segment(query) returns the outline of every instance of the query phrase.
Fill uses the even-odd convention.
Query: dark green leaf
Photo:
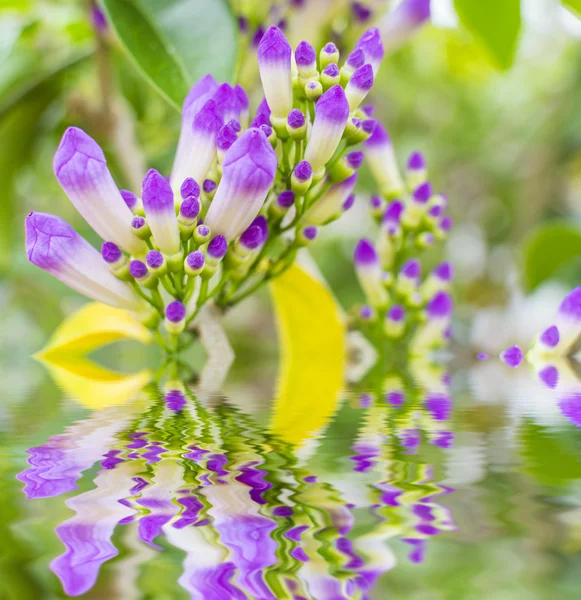
[[[237,37],[235,22],[225,0],[102,0],[107,16],[121,43],[139,70],[154,87],[176,108],[180,109],[184,98],[192,84],[206,73],[212,73],[217,79],[228,80],[232,78],[236,61]]]
[[[521,25],[520,0],[453,0],[458,15],[462,23],[470,32],[473,36],[483,44],[495,66],[501,69],[509,69],[513,63],[520,33]]]
[[[562,0],[562,4],[566,7],[570,9],[579,17],[581,17],[581,0]]]
[[[570,223],[557,221],[548,223],[539,227],[526,238],[523,245],[523,272],[525,287],[529,292],[564,269],[568,264],[581,258],[581,227]]]

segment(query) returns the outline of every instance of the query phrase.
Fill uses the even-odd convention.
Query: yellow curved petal
[[[270,287],[274,303],[281,355],[277,384],[276,399],[270,425],[271,431],[286,441],[296,445],[312,437],[327,424],[339,406],[339,395],[344,383],[344,371],[346,359],[345,327],[338,307],[331,293],[323,283],[315,279],[297,265],[293,265],[289,270],[272,282]]]
[[[121,405],[132,399],[152,378],[152,373],[148,370],[143,370],[137,373],[128,375],[109,370],[100,366],[86,358],[54,354],[49,357],[45,356],[39,359],[46,366],[57,385],[75,400],[87,408],[92,409],[100,409],[111,406]]]
[[[122,339],[133,339],[146,344],[150,343],[153,338],[151,332],[134,317],[130,312],[94,302],[86,305],[66,318],[56,330],[46,346],[36,356],[40,358],[56,355],[73,355],[80,356],[88,353],[100,347]]]

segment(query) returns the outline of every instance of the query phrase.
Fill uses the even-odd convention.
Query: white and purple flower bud
[[[288,114],[286,126],[288,134],[293,140],[298,141],[304,139],[307,130],[305,116],[299,109],[292,109]]]
[[[329,63],[323,70],[321,74],[320,80],[324,90],[327,90],[331,87],[340,83],[341,78],[339,69],[336,63]]]
[[[237,133],[232,125],[227,124],[222,127],[218,133],[216,140],[217,153],[219,162],[223,162],[226,151],[232,146],[237,139]]]
[[[228,249],[228,243],[225,237],[221,235],[216,235],[218,236],[213,237],[209,243],[206,252],[206,262],[212,265],[216,265],[220,263],[226,254]]]
[[[312,80],[305,85],[304,92],[308,100],[312,102],[317,102],[323,94],[323,86],[321,82]]]
[[[323,194],[306,212],[303,217],[304,221],[312,225],[323,225],[339,217],[343,212],[343,205],[352,193],[354,189],[357,179],[357,173],[353,173],[352,175],[343,181],[333,184]]]
[[[399,196],[404,190],[403,183],[390,137],[387,131],[380,122],[376,122],[372,135],[366,141],[364,147],[367,160],[373,175],[380,187],[383,194],[388,197]]]
[[[384,330],[387,336],[392,339],[400,338],[403,334],[405,330],[405,318],[406,316],[404,308],[400,305],[395,304],[391,307],[387,313],[384,325]]]
[[[345,87],[345,92],[351,112],[358,108],[361,103],[365,98],[373,86],[374,82],[374,76],[373,69],[370,64],[366,64],[356,70]]]
[[[216,235],[223,235],[230,241],[236,238],[249,226],[260,210],[272,185],[277,169],[277,160],[276,155],[265,134],[257,129],[249,129],[242,134],[227,152],[223,164],[222,178],[204,221]]]
[[[378,256],[371,241],[363,238],[357,245],[354,252],[354,260],[356,272],[359,282],[371,306],[378,308],[385,307],[389,301],[389,296],[382,282],[382,271]]]
[[[112,242],[103,242],[101,249],[101,255],[104,261],[107,263],[114,274],[124,267],[127,263],[127,259],[126,257],[118,246]]]
[[[198,225],[194,231],[193,236],[194,242],[198,245],[203,245],[207,243],[210,239],[211,235],[211,231],[209,227],[204,224],[200,224],[202,225]]]
[[[206,198],[210,200],[214,197],[217,187],[217,182],[212,179],[204,179],[202,187],[203,191]]]
[[[269,215],[276,219],[280,219],[286,214],[290,207],[294,205],[295,199],[295,193],[291,190],[285,190],[278,195],[276,199],[272,203],[269,208]]]
[[[233,87],[228,83],[224,83],[219,85],[212,99],[213,99],[216,104],[217,111],[221,118],[223,123],[227,123],[232,120],[239,120],[239,106],[237,97]]]
[[[360,151],[353,151],[344,156],[329,169],[328,176],[331,181],[337,183],[351,177],[362,164],[364,159],[364,154]]]
[[[144,255],[147,249],[145,244],[132,233],[131,222],[133,216],[115,183],[109,171],[105,157],[100,147],[93,139],[80,129],[72,127],[66,130],[55,155],[53,165],[57,180],[73,204],[86,221],[102,239],[112,241],[132,255]]]
[[[329,64],[332,63],[338,64],[340,56],[337,47],[333,42],[328,42],[321,50],[319,56],[319,60],[320,68],[323,69]]]
[[[297,196],[301,196],[305,194],[310,187],[312,182],[313,170],[309,162],[304,160],[299,162],[295,168],[291,177],[291,188]]]
[[[157,250],[150,250],[146,256],[146,264],[151,274],[158,278],[164,276],[168,270],[166,261],[162,253]]]
[[[128,190],[121,190],[120,193],[127,206],[132,212],[134,214],[141,214],[142,210],[143,210],[141,202],[137,195],[132,192]]]
[[[135,280],[140,285],[147,288],[155,288],[157,285],[157,279],[151,275],[147,266],[143,261],[137,260],[132,260],[129,265],[129,273]]]
[[[147,218],[154,240],[158,247],[171,262],[171,257],[180,253],[181,248],[180,235],[174,205],[174,194],[168,181],[156,169],[151,169],[143,180],[142,199]]]
[[[379,28],[383,39],[385,43],[385,51],[389,53],[393,52],[405,44],[431,17],[430,0],[404,0],[395,10],[387,13],[379,23]]]
[[[315,173],[321,172],[336,150],[340,142],[349,117],[349,105],[342,86],[336,85],[323,94],[315,106],[315,118],[305,152],[305,158],[310,164]]]
[[[186,307],[182,302],[175,300],[166,306],[164,323],[165,329],[170,333],[176,335],[184,331],[185,327]]]
[[[301,41],[295,51],[295,60],[299,76],[304,79],[308,79],[317,75],[317,58],[316,53],[312,45],[305,41]]]
[[[234,86],[234,93],[237,100],[239,118],[237,120],[242,127],[247,127],[249,119],[249,101],[248,96],[245,90],[241,85],[238,84]]]
[[[185,200],[191,197],[198,199],[200,195],[200,187],[198,183],[193,178],[187,177],[183,182],[180,188],[180,194],[183,200]]]
[[[391,237],[399,236],[401,233],[401,220],[406,206],[398,199],[393,199],[388,205],[381,219],[382,229]]]
[[[361,36],[356,45],[356,49],[360,49],[363,51],[366,63],[370,64],[373,70],[374,75],[376,76],[384,56],[384,49],[380,33],[378,29],[374,27],[370,28]]]
[[[369,209],[372,216],[377,220],[381,219],[385,211],[385,207],[386,205],[384,200],[378,195],[372,195],[369,200]]]
[[[347,122],[343,136],[345,140],[347,140],[350,145],[354,145],[355,143],[359,143],[359,141],[355,142],[354,140],[359,138],[361,135],[361,128],[364,121],[358,117],[350,117]]]
[[[401,295],[407,298],[411,298],[413,294],[417,292],[419,286],[421,274],[421,267],[419,261],[415,259],[411,259],[404,263],[398,275],[396,282],[396,291]]]
[[[518,345],[514,345],[502,351],[499,356],[500,360],[506,365],[511,368],[514,369],[518,368],[522,362],[524,357],[523,353],[521,349]]]
[[[367,322],[375,320],[377,314],[375,310],[371,306],[367,305],[362,305],[359,311],[359,315],[360,319]]]
[[[178,226],[180,233],[181,240],[186,240],[190,238],[197,224],[197,218],[201,209],[199,200],[192,196],[190,196],[181,203],[178,218]]]
[[[210,98],[194,117],[190,134],[187,138],[187,142],[178,147],[171,175],[171,186],[177,192],[186,178],[192,178],[196,181],[202,181],[209,169],[216,155],[216,137],[223,124],[222,117],[214,100]]]
[[[270,27],[262,38],[258,47],[258,62],[264,93],[274,119],[285,119],[293,105],[292,75],[291,68],[292,49],[282,31],[277,27]]]
[[[316,238],[318,234],[318,227],[310,225],[303,228],[297,232],[296,243],[301,247],[307,246],[313,242]]]
[[[406,180],[409,188],[414,190],[423,184],[427,181],[427,170],[425,158],[422,153],[415,151],[409,157],[407,163]]]
[[[361,67],[365,64],[365,54],[361,48],[357,48],[352,52],[350,53],[347,59],[344,64],[341,68],[341,81],[344,85],[347,83],[355,71]]]
[[[200,274],[203,270],[205,265],[205,257],[203,252],[199,250],[190,253],[186,258],[184,266],[184,269],[187,275],[191,277],[195,277]]]
[[[49,273],[76,291],[94,300],[120,308],[140,312],[145,308],[145,302],[139,298],[127,283],[121,281],[110,272],[109,268],[99,252],[95,249],[69,225],[63,220],[53,215],[32,212],[25,218],[26,247],[27,255],[30,262]]]
[[[422,285],[420,290],[423,297],[426,300],[432,297],[438,292],[448,290],[450,287],[453,276],[453,270],[452,265],[448,262],[443,262],[435,267],[427,279]]]
[[[261,226],[253,224],[243,232],[236,244],[236,252],[242,257],[249,256],[254,251],[261,247],[266,241],[263,230]]]
[[[451,331],[450,326],[453,308],[453,303],[449,294],[445,291],[440,291],[426,304],[426,322],[417,329],[410,346],[410,354],[413,356],[422,356],[430,350],[445,346],[449,340]]]
[[[271,111],[266,98],[263,98],[257,109],[255,117],[251,124],[251,127],[258,128],[262,125],[270,125],[270,121]]]
[[[420,224],[423,218],[427,214],[428,208],[428,203],[432,195],[432,187],[430,182],[425,182],[414,189],[411,195],[410,201],[407,205],[402,218],[403,224],[410,229],[417,228]]]
[[[151,236],[151,231],[149,226],[145,218],[141,216],[135,216],[132,220],[131,224],[134,234],[138,237],[143,240],[148,240]]]

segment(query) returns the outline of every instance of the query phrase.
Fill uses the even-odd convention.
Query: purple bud
[[[129,267],[130,275],[136,279],[141,279],[147,276],[149,272],[147,268],[146,264],[139,260],[131,260]]]
[[[445,232],[449,232],[451,230],[453,223],[453,219],[449,216],[447,216],[441,219],[440,226],[441,230]]]
[[[318,118],[328,121],[345,125],[349,115],[349,106],[347,102],[343,88],[339,85],[335,85],[325,92],[316,103],[315,110],[316,114],[315,125]]]
[[[365,238],[358,242],[354,252],[354,261],[356,266],[362,266],[377,265],[379,262],[373,243],[369,240]]]
[[[310,67],[316,65],[316,53],[313,47],[309,43],[305,41],[301,41],[297,47],[295,53],[295,58],[297,66],[300,73],[301,67]]]
[[[181,302],[176,300],[172,302],[166,307],[165,314],[167,320],[173,323],[177,323],[185,319],[186,311],[186,307]]]
[[[272,135],[273,131],[272,127],[270,125],[264,124],[259,127],[260,131],[262,131],[268,139],[271,135]]]
[[[358,169],[361,165],[363,161],[364,157],[363,152],[359,151],[355,151],[350,153],[346,156],[347,163],[351,169]]]
[[[372,195],[370,198],[370,206],[372,210],[376,210],[380,208],[383,204],[383,201],[380,196],[376,195]]]
[[[508,348],[501,353],[500,358],[502,362],[511,368],[517,368],[522,363],[523,357],[523,352],[517,344]]]
[[[374,27],[367,30],[358,41],[356,45],[356,49],[361,49],[365,56],[365,62],[371,64],[375,75],[378,70],[384,55],[384,49],[379,30]]]
[[[560,340],[560,336],[558,328],[554,325],[552,325],[543,332],[540,337],[540,341],[550,348],[553,348],[557,346]]]
[[[374,309],[370,306],[369,305],[365,305],[361,307],[360,312],[360,317],[364,320],[369,320],[373,317],[375,313]]]
[[[365,57],[364,53],[362,49],[358,48],[351,52],[348,57],[346,63],[351,69],[355,70],[364,65],[365,63]]]
[[[452,280],[453,274],[453,270],[451,264],[448,262],[443,262],[434,268],[433,273],[436,277],[444,281],[448,282]]]
[[[313,171],[311,166],[309,162],[304,160],[297,164],[294,171],[294,175],[299,181],[303,182],[309,180],[312,176]]]
[[[258,63],[264,91],[274,117],[283,118],[287,116],[293,104],[291,62],[292,49],[282,31],[276,27],[270,27],[265,34],[258,47]]]
[[[323,75],[324,75],[331,78],[335,78],[339,76],[340,74],[338,66],[334,63],[330,63],[325,67],[323,71]]]
[[[396,8],[385,16],[382,23],[382,30],[383,38],[386,42],[388,52],[393,52],[402,46],[430,17],[430,0],[403,0]]]
[[[438,218],[442,214],[443,210],[442,206],[436,205],[429,208],[428,212],[429,216],[434,218]]]
[[[337,47],[334,43],[330,42],[323,47],[322,52],[327,55],[334,55],[334,54],[338,53],[338,51]]]
[[[352,207],[355,201],[355,195],[351,193],[344,202],[342,207],[344,212],[348,210]]]
[[[365,119],[362,124],[362,129],[364,132],[370,136],[372,136],[374,133],[377,125],[377,121],[374,119]]]
[[[152,250],[147,253],[146,258],[146,263],[149,268],[154,269],[159,269],[163,265],[164,261],[163,255],[158,250]]]
[[[200,211],[200,204],[198,200],[194,197],[190,197],[183,201],[180,207],[180,215],[188,220],[194,220],[198,215]]]
[[[559,372],[557,368],[553,365],[548,365],[539,371],[538,376],[542,383],[547,387],[551,389],[555,389],[557,387],[559,379]]]
[[[362,23],[367,22],[371,18],[372,14],[372,9],[368,6],[356,0],[351,5],[353,15],[356,20]]]
[[[233,119],[226,123],[237,133],[239,133],[242,129],[241,125],[240,124],[237,120]]]
[[[261,228],[257,225],[252,225],[244,231],[240,237],[240,242],[243,246],[249,250],[253,250],[257,248],[263,244],[263,232]]]
[[[291,190],[285,190],[278,195],[277,201],[278,205],[284,208],[290,208],[294,204],[295,196],[294,192]]]
[[[252,43],[253,47],[257,48],[259,45],[264,36],[265,32],[263,27],[259,26],[256,30],[253,36]]]
[[[205,263],[205,258],[203,252],[198,250],[191,253],[187,256],[186,261],[187,265],[193,270],[198,270],[202,268]]]
[[[388,319],[395,322],[402,322],[405,318],[405,311],[403,307],[399,305],[395,305],[390,308],[387,317]]]
[[[394,406],[401,406],[405,399],[405,395],[402,391],[398,390],[394,390],[387,393],[385,398],[386,402]]]
[[[361,107],[362,112],[367,116],[370,117],[374,116],[373,115],[375,110],[375,106],[371,104],[367,105],[365,105]]]
[[[145,226],[146,222],[146,221],[143,217],[139,216],[135,216],[132,220],[131,224],[133,229],[138,230]]]
[[[292,49],[283,32],[277,27],[273,26],[268,28],[261,40],[258,50],[258,56],[259,62],[276,63],[282,62],[286,64],[288,60],[289,66],[292,53]]]
[[[237,21],[239,30],[242,34],[246,34],[248,31],[248,19],[245,17],[241,15],[237,16]]]
[[[405,277],[409,279],[419,279],[421,272],[420,262],[415,259],[411,259],[406,262],[402,267],[400,273]]]
[[[429,182],[425,182],[416,188],[413,193],[413,198],[417,203],[422,204],[427,203],[432,196],[432,187]]]
[[[581,320],[581,287],[577,287],[568,294],[562,302],[559,308],[559,313],[564,316],[576,320]]]
[[[296,109],[292,109],[288,115],[287,122],[289,126],[293,129],[299,129],[305,125],[305,118],[303,114],[300,110]]]
[[[200,192],[200,187],[196,181],[193,178],[189,177],[182,182],[180,189],[180,193],[183,199],[189,198],[190,197],[199,198]]]
[[[234,89],[229,83],[223,83],[218,88],[213,98],[213,102],[215,103],[215,112],[212,119],[213,122],[218,114],[219,116],[220,125],[221,127],[223,122],[227,122],[233,119],[239,119],[240,113],[238,102]]]
[[[388,132],[385,128],[380,122],[376,121],[373,133],[370,138],[365,141],[365,147],[386,146],[391,146],[391,139]]]
[[[216,189],[217,185],[215,181],[210,179],[205,179],[203,183],[203,191],[208,194],[213,192]]]
[[[267,239],[268,235],[268,222],[265,216],[261,215],[259,215],[252,221],[251,225],[254,225],[260,227],[262,231],[263,235],[263,240],[265,241]]]
[[[425,159],[422,153],[416,151],[411,154],[408,159],[407,166],[408,170],[422,170],[426,168],[426,164]]]
[[[169,410],[176,411],[176,412],[182,410],[185,406],[186,402],[186,398],[184,394],[181,390],[170,390],[164,395],[164,400]]]
[[[120,192],[122,197],[129,209],[133,210],[138,203],[138,198],[135,194],[130,191],[126,190],[121,190]]]
[[[101,254],[104,260],[109,264],[113,264],[119,261],[122,257],[122,253],[118,246],[111,242],[103,242],[101,249]]]
[[[404,204],[399,200],[393,200],[388,206],[382,218],[382,222],[385,224],[399,224],[403,213],[405,208]]]
[[[308,226],[304,228],[302,232],[305,238],[310,241],[314,240],[316,238],[318,231],[317,227],[313,226]]]
[[[348,85],[353,86],[360,90],[364,92],[368,92],[373,86],[374,80],[374,75],[372,66],[370,64],[366,64],[361,67],[357,69],[351,78]]]
[[[239,115],[244,115],[247,117],[249,106],[249,101],[248,96],[244,88],[241,85],[237,84],[234,87],[234,95],[236,99]]]
[[[270,125],[270,119],[271,111],[266,98],[263,98],[257,109],[255,118],[251,124],[251,127],[255,127],[257,128],[264,124]]]
[[[219,132],[216,139],[216,144],[219,150],[225,151],[231,147],[237,138],[237,134],[233,127],[229,124],[222,126]]]
[[[453,307],[453,303],[451,298],[447,292],[441,291],[434,295],[434,296],[428,303],[426,307],[427,314],[430,319],[437,319],[451,316]]]
[[[207,249],[208,256],[217,260],[222,259],[225,255],[228,248],[228,244],[226,239],[223,235],[218,235],[213,238],[210,242]]]
[[[476,359],[480,361],[488,360],[489,356],[488,354],[484,353],[479,353],[476,355]]]
[[[156,169],[150,169],[143,180],[142,197],[145,210],[148,215],[157,213],[175,211],[174,207],[173,192],[167,179],[161,175]]]
[[[199,225],[196,230],[201,237],[205,237],[209,235],[210,231],[209,227],[208,227],[204,225]]]

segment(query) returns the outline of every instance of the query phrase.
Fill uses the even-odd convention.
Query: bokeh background
[[[402,163],[412,149],[424,151],[436,190],[448,195],[455,224],[445,251],[455,268],[456,320],[454,346],[458,366],[470,366],[474,352],[496,353],[514,342],[526,346],[555,310],[564,294],[581,280],[581,3],[577,0],[432,0],[432,21],[385,59],[372,95],[377,115],[387,125]],[[96,245],[97,240],[60,189],[52,173],[52,156],[67,125],[81,126],[101,143],[120,187],[139,189],[139,177],[151,166],[166,172],[172,160],[180,124],[179,111],[143,74],[111,25],[102,23],[91,2],[80,0],[2,0],[0,7],[0,412],[1,435],[0,458],[16,453],[9,434],[17,432],[30,444],[43,441],[83,411],[60,411],[61,394],[29,356],[41,347],[61,320],[85,300],[26,261],[22,220],[32,209],[59,214]],[[578,589],[579,507],[573,500],[580,481],[579,439],[574,426],[543,439],[544,428],[554,424],[541,408],[531,412],[526,400],[539,391],[493,365],[461,380],[474,396],[460,395],[459,428],[468,431],[461,440],[459,485],[473,482],[484,462],[501,473],[487,478],[485,486],[487,517],[483,518],[467,492],[459,506],[463,541],[487,541],[467,555],[462,544],[444,542],[423,574],[439,595],[426,597],[416,585],[414,566],[406,563],[391,575],[390,588],[398,598],[487,598],[486,579],[510,598],[574,598]],[[226,321],[237,356],[232,377],[239,399],[270,397],[277,364],[277,343],[266,291],[237,308]],[[361,300],[350,256],[356,241],[372,224],[366,212],[366,197],[374,191],[371,177],[364,169],[356,209],[323,233],[311,255],[344,309]],[[523,415],[540,417],[520,432],[535,468],[536,481],[512,479],[502,469],[514,456],[494,454],[495,435]],[[544,483],[565,485],[569,494],[560,530],[546,528],[535,495]],[[156,361],[155,351],[127,343],[100,353],[98,359],[128,373]],[[215,29],[213,44],[196,43],[194,28],[183,35],[196,50],[196,73],[204,73],[221,43],[230,48],[235,36],[223,40]],[[4,538],[15,546],[5,569],[29,558],[30,548],[7,527]],[[0,500],[2,524],[19,520],[14,484]],[[345,15],[335,24],[347,48],[364,27]],[[354,429],[349,409],[338,416],[335,439],[341,440]],[[240,72],[253,85],[252,50],[241,57]],[[26,531],[52,545],[57,544],[38,523]],[[268,2],[231,2],[235,12],[249,6],[265,11]],[[175,581],[176,563],[167,560],[166,581]],[[151,579],[152,597],[164,599],[162,587]],[[174,7],[181,3],[145,1],[145,6]],[[547,559],[556,546],[568,556]],[[563,455],[573,469],[557,469]],[[389,3],[378,0],[367,3],[381,9]],[[51,581],[52,598],[62,594]],[[518,389],[521,405],[510,395]],[[523,511],[517,520],[510,512]]]

